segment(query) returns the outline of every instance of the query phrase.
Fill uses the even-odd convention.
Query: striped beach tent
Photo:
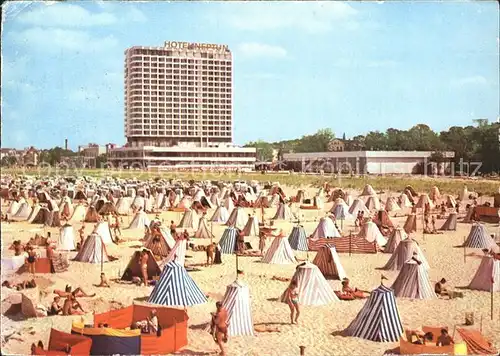
[[[431,269],[424,255],[417,242],[411,238],[407,238],[399,243],[399,244],[384,267],[381,268],[384,270],[394,270],[392,271],[400,270],[406,262],[410,260],[414,257],[419,261],[420,261],[426,270]]]
[[[251,309],[250,292],[248,286],[240,280],[237,280],[227,286],[225,295],[222,301],[222,305],[228,311],[228,332],[229,336],[254,336],[254,327]]]
[[[102,241],[101,237],[97,234],[93,233],[87,237],[83,245],[78,253],[74,259],[75,261],[91,263],[95,264],[103,262],[108,262],[109,258],[107,253],[105,244]]]
[[[400,243],[402,241],[408,238],[408,236],[406,232],[402,228],[398,227],[393,230],[384,248],[384,253],[393,253],[397,247]]]
[[[412,207],[412,203],[409,198],[407,194],[403,193],[400,194],[398,201],[399,206],[403,209]]]
[[[363,307],[356,317],[347,328],[344,333],[348,336],[357,337],[377,342],[397,342],[403,333],[403,329],[393,290],[382,285],[373,291]]]
[[[103,221],[96,224],[94,228],[93,233],[96,233],[100,235],[103,241],[106,245],[114,243],[111,232],[108,222]]]
[[[57,248],[59,250],[72,251],[76,249],[75,244],[75,238],[73,226],[69,224],[65,224],[65,225],[61,227],[58,241]]]
[[[341,235],[337,228],[336,228],[334,223],[332,219],[328,217],[322,217],[319,222],[316,228],[310,237],[310,238],[314,239],[321,238],[331,238],[340,237]]]
[[[214,235],[210,230],[207,225],[207,221],[206,221],[205,217],[201,217],[198,224],[198,228],[194,235],[195,238],[205,238],[209,239],[214,237]]]
[[[84,219],[85,222],[91,222],[89,223],[98,222],[99,220],[99,215],[95,207],[93,206],[89,206],[86,212]]]
[[[146,213],[142,210],[139,210],[135,215],[133,219],[128,228],[129,229],[144,229],[145,225],[149,226],[150,225],[150,221]]]
[[[245,226],[242,231],[243,235],[246,236],[259,236],[259,230],[260,232],[259,225],[259,221],[257,216],[254,215],[249,217],[247,222]]]
[[[227,227],[229,228],[226,228],[218,244],[222,254],[234,254],[237,248],[237,239],[238,233],[236,228],[232,227]]]
[[[365,238],[360,238],[356,235],[349,234],[351,235],[336,238],[332,239],[308,239],[308,247],[310,251],[318,251],[322,247],[326,245],[333,245],[336,249],[338,253],[348,253],[371,254],[377,254],[377,246],[375,242],[368,242]]]
[[[439,230],[446,231],[456,231],[457,227],[457,213],[455,212],[451,212],[446,220]]]
[[[233,209],[226,223],[227,226],[234,227],[240,230],[244,228],[248,220],[248,214],[246,214],[243,208],[238,207],[234,209]]]
[[[473,278],[468,287],[470,289],[487,291],[500,292],[500,260],[494,258],[490,256],[483,256],[480,264]]]
[[[327,245],[320,248],[313,261],[313,264],[315,264],[323,274],[325,278],[331,278],[335,279],[342,280],[347,277],[343,267],[341,264],[340,259],[334,246]]]
[[[430,209],[434,208],[434,204],[427,193],[424,193],[420,195],[415,207],[419,209],[423,209],[426,207],[424,206],[429,206]]]
[[[473,223],[474,221],[473,219],[475,210],[474,206],[471,206],[467,209],[465,217],[462,220],[463,223]]]
[[[423,264],[419,264],[413,260],[405,262],[391,288],[393,289],[396,297],[416,299],[433,299],[437,298],[427,272]]]
[[[303,226],[299,225],[293,227],[291,232],[288,238],[289,243],[292,249],[298,251],[308,251],[307,238],[305,230]]]
[[[330,212],[335,215],[336,218],[339,219],[345,220],[350,215],[349,212],[349,208],[345,201],[341,198],[337,198]]]
[[[387,239],[383,236],[378,227],[373,221],[367,221],[361,226],[361,230],[357,236],[365,239],[370,242],[376,242],[378,246],[382,247],[386,245],[387,241]]]
[[[483,224],[478,223],[474,223],[471,227],[471,229],[467,238],[463,245],[463,246],[471,248],[492,249],[496,251],[498,247],[492,237],[488,235],[486,228]]]
[[[273,220],[292,220],[295,218],[294,217],[289,206],[288,205],[284,203],[280,203],[277,208],[277,209],[276,213],[272,219]]]
[[[213,215],[210,220],[212,222],[225,224],[227,221],[229,217],[229,213],[227,209],[223,205],[219,205],[215,211]]]
[[[178,228],[198,230],[199,218],[196,212],[192,209],[187,209],[184,213],[182,218],[178,226]]]
[[[359,198],[355,198],[349,208],[348,212],[353,216],[357,216],[357,215],[359,211],[363,211],[365,213],[363,214],[369,215],[369,211],[365,205],[365,203]]]
[[[164,257],[168,256],[170,250],[174,247],[176,242],[173,238],[168,230],[160,228],[160,235],[156,235],[152,233],[150,233],[147,239],[143,245],[150,250],[154,255]]]
[[[234,204],[233,199],[230,197],[232,196],[226,195],[228,196],[224,198],[223,201],[222,205],[226,208],[229,213],[232,213],[235,207]]]
[[[307,261],[297,266],[296,271],[292,279],[297,282],[299,304],[302,305],[314,306],[321,305],[325,305],[339,300],[333,291],[331,287],[317,266]],[[286,303],[287,301],[287,293],[286,289],[281,296],[279,301]]]
[[[410,233],[418,231],[417,230],[417,217],[415,213],[413,213],[409,215],[408,216],[403,227],[406,233],[410,234]]]
[[[268,249],[262,259],[262,263],[277,264],[295,264],[297,261],[295,257],[292,249],[286,237],[276,236]]]
[[[207,298],[187,272],[183,265],[180,264],[176,261],[170,261],[165,266],[148,300],[149,303],[170,306],[176,306],[183,307],[206,303],[207,302]]]
[[[170,262],[175,260],[177,262],[181,265],[184,266],[187,247],[187,240],[185,239],[178,239],[175,243],[175,244],[170,251],[166,258],[161,262],[160,267],[161,268],[163,267]]]

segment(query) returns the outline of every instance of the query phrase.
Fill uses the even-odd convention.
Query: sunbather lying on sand
[[[83,315],[85,312],[80,304],[76,299],[75,295],[70,294],[67,298],[64,303],[62,313],[63,311],[63,315]],[[80,309],[82,311],[80,311],[76,309]]]
[[[76,297],[93,297],[96,295],[95,293],[90,295],[86,293],[79,287],[73,291],[72,292],[72,287],[68,284],[65,289],[65,291],[58,290],[54,290],[54,294],[56,294],[61,297],[68,297],[70,294]]]
[[[29,280],[26,280],[22,282],[18,283],[11,283],[8,281],[4,281],[2,284],[2,286],[4,286],[10,289],[14,289],[19,290],[34,288],[37,286],[35,280],[33,279]]]
[[[342,282],[342,290],[340,293],[336,292],[337,296],[341,299],[345,300],[362,299],[367,297],[367,294],[370,294],[370,292],[359,290],[356,288],[352,289],[349,285],[349,279],[345,278]]]

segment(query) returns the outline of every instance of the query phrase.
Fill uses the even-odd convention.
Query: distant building
[[[331,152],[341,152],[345,150],[345,144],[344,140],[338,139],[332,139],[328,144],[328,151]]]
[[[408,174],[417,173],[418,166],[426,163],[430,163],[429,159],[434,152],[428,151],[344,151],[342,152],[289,153],[283,154],[283,160],[286,167],[295,171],[302,172],[348,173],[363,174]],[[455,155],[454,152],[444,152],[443,155],[450,162],[445,162],[436,167],[436,172],[427,172],[430,174],[442,174],[452,166],[452,162]]]
[[[30,147],[26,149],[25,149],[22,155],[22,159],[24,167],[25,166],[37,166],[39,162],[39,156],[40,154],[38,150],[37,151],[34,147]]]
[[[97,168],[97,157],[107,154],[111,150],[117,146],[114,144],[107,144],[103,146],[94,143],[90,143],[85,146],[79,146],[78,151],[83,159],[83,165],[88,168]]]

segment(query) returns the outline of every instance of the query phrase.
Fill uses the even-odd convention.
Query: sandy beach
[[[241,278],[249,285],[254,325],[274,325],[280,332],[256,333],[256,337],[233,337],[227,345],[228,355],[299,355],[299,346],[306,346],[305,355],[381,355],[387,350],[396,347],[399,343],[380,343],[336,335],[349,325],[363,306],[364,300],[335,302],[321,307],[302,307],[301,317],[298,325],[290,325],[288,306],[276,300],[287,287],[287,283],[271,279],[274,276],[292,278],[296,265],[273,265],[261,263],[259,257],[239,257],[238,264],[244,274]],[[493,321],[490,317],[490,293],[464,289],[464,298],[452,299],[422,300],[396,299],[403,326],[415,329],[422,326],[448,326],[452,331],[455,325],[463,325],[466,312],[474,312],[476,328],[481,326],[484,336],[491,340],[496,348],[500,348],[500,294],[495,292]],[[38,275],[41,293],[39,303],[48,307],[54,296],[53,289],[63,289],[68,282],[74,287],[81,287],[88,293],[97,293],[96,297],[79,299],[84,308],[99,313],[114,307],[127,306],[138,300],[145,300],[154,287],[142,287],[112,283],[112,288],[96,288],[92,285],[99,283],[100,266],[71,261],[69,270],[63,273]],[[438,235],[423,235],[421,231],[410,235],[418,241],[431,267],[429,273],[432,284],[444,276],[448,281],[449,287],[464,287],[469,284],[480,262],[481,250],[468,249],[465,263],[463,249],[453,247],[461,244],[469,232],[471,224],[458,222],[457,231],[448,231]],[[236,255],[222,255],[223,263],[189,273],[209,299],[208,303],[188,308],[189,321],[188,344],[178,355],[208,355],[216,352],[217,348],[210,335],[201,329],[215,309],[215,302],[223,297],[227,285],[234,281],[236,276]],[[69,333],[74,316],[57,316],[19,320],[4,316],[6,303],[2,302],[2,336],[10,335],[14,329],[20,333],[6,343],[1,349],[4,354],[29,354],[31,343],[40,340],[47,343],[51,327]],[[354,287],[364,290],[372,290],[380,285],[381,271],[376,269],[386,263],[391,254],[352,255],[340,253],[341,262]],[[120,277],[144,235],[143,229],[130,230],[122,229],[126,242],[108,247],[108,253],[119,259],[104,264],[104,272],[111,279]],[[25,222],[1,223],[2,245],[2,257],[14,255],[14,250],[7,250],[13,240],[27,241],[37,232],[45,234],[48,230],[56,240],[60,232],[55,228],[46,228]],[[334,203],[327,203],[322,211],[301,211],[304,215],[303,225],[308,236],[312,233],[318,221]],[[196,252],[189,250],[186,265],[205,263],[206,252]],[[181,213],[162,212],[160,216],[166,226],[172,221],[180,222]],[[223,225],[213,224],[214,241],[218,241],[225,229]],[[2,280],[22,280],[30,275],[10,275],[2,272]],[[398,273],[382,271],[387,278],[384,285],[391,286]],[[293,222],[275,222],[288,235],[293,226]],[[315,252],[296,252],[297,258],[313,260]],[[355,230],[353,219],[344,222],[344,233]],[[490,234],[500,232],[499,224],[485,224]],[[392,218],[395,225],[403,226],[406,216]],[[196,245],[208,245],[210,240],[191,239]],[[275,209],[266,209],[266,222],[274,215]],[[283,187],[287,196],[296,194],[296,189]],[[254,248],[258,249],[258,237],[248,239]],[[335,291],[340,289],[340,281],[329,281]],[[2,286],[2,301],[12,291]],[[317,188],[304,188],[311,197],[317,192]],[[124,220],[124,228],[133,218],[128,215]],[[94,225],[89,223],[84,226],[88,234]],[[84,317],[89,323],[92,319],[92,313],[87,313]],[[74,224],[75,234],[82,224]],[[68,256],[71,260],[77,252],[69,252]],[[438,220],[436,226],[440,227],[444,220]],[[261,219],[261,213],[259,208],[256,215]],[[355,198],[360,191],[351,193]],[[380,196],[385,201],[387,193]],[[251,214],[254,209],[245,209]]]

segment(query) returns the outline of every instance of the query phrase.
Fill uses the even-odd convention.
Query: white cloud
[[[145,14],[140,10],[131,2],[123,2],[104,0],[106,1],[96,1],[95,3],[103,10],[107,12],[114,13],[119,12],[120,16],[119,15],[120,20],[126,23],[129,22],[146,22],[147,18]]]
[[[81,27],[102,26],[115,24],[117,22],[117,18],[114,14],[105,12],[97,13],[93,13],[80,6],[66,3],[57,3],[52,5],[39,6],[30,11],[23,11],[16,19],[21,23],[36,26],[67,27]]]
[[[486,78],[482,76],[478,75],[473,76],[465,77],[457,79],[451,81],[451,85],[455,87],[462,87],[472,85],[484,85],[488,84],[488,82]]]
[[[383,68],[398,66],[398,62],[391,60],[361,60],[357,59],[339,58],[332,63],[334,67],[345,68],[359,68],[363,67],[368,68]]]
[[[329,31],[337,27],[341,27],[352,30],[358,28],[357,22],[353,20],[358,11],[345,2],[310,2],[303,2],[245,3],[237,8],[242,12],[233,12],[217,16],[217,18],[224,18],[232,27],[243,30],[262,31],[279,29],[296,28],[312,33],[325,32]]]
[[[282,47],[253,42],[245,43],[239,44],[238,48],[238,52],[240,52],[243,56],[248,57],[262,57],[281,58],[286,57],[287,53],[286,49],[282,48]]]
[[[70,30],[55,28],[47,28],[34,27],[9,34],[15,42],[19,44],[34,50],[45,53],[61,54],[61,51],[78,52],[99,52],[112,49],[117,46],[118,42],[116,38],[112,35],[106,37],[98,38],[93,37],[88,33],[84,31],[74,30]]]

